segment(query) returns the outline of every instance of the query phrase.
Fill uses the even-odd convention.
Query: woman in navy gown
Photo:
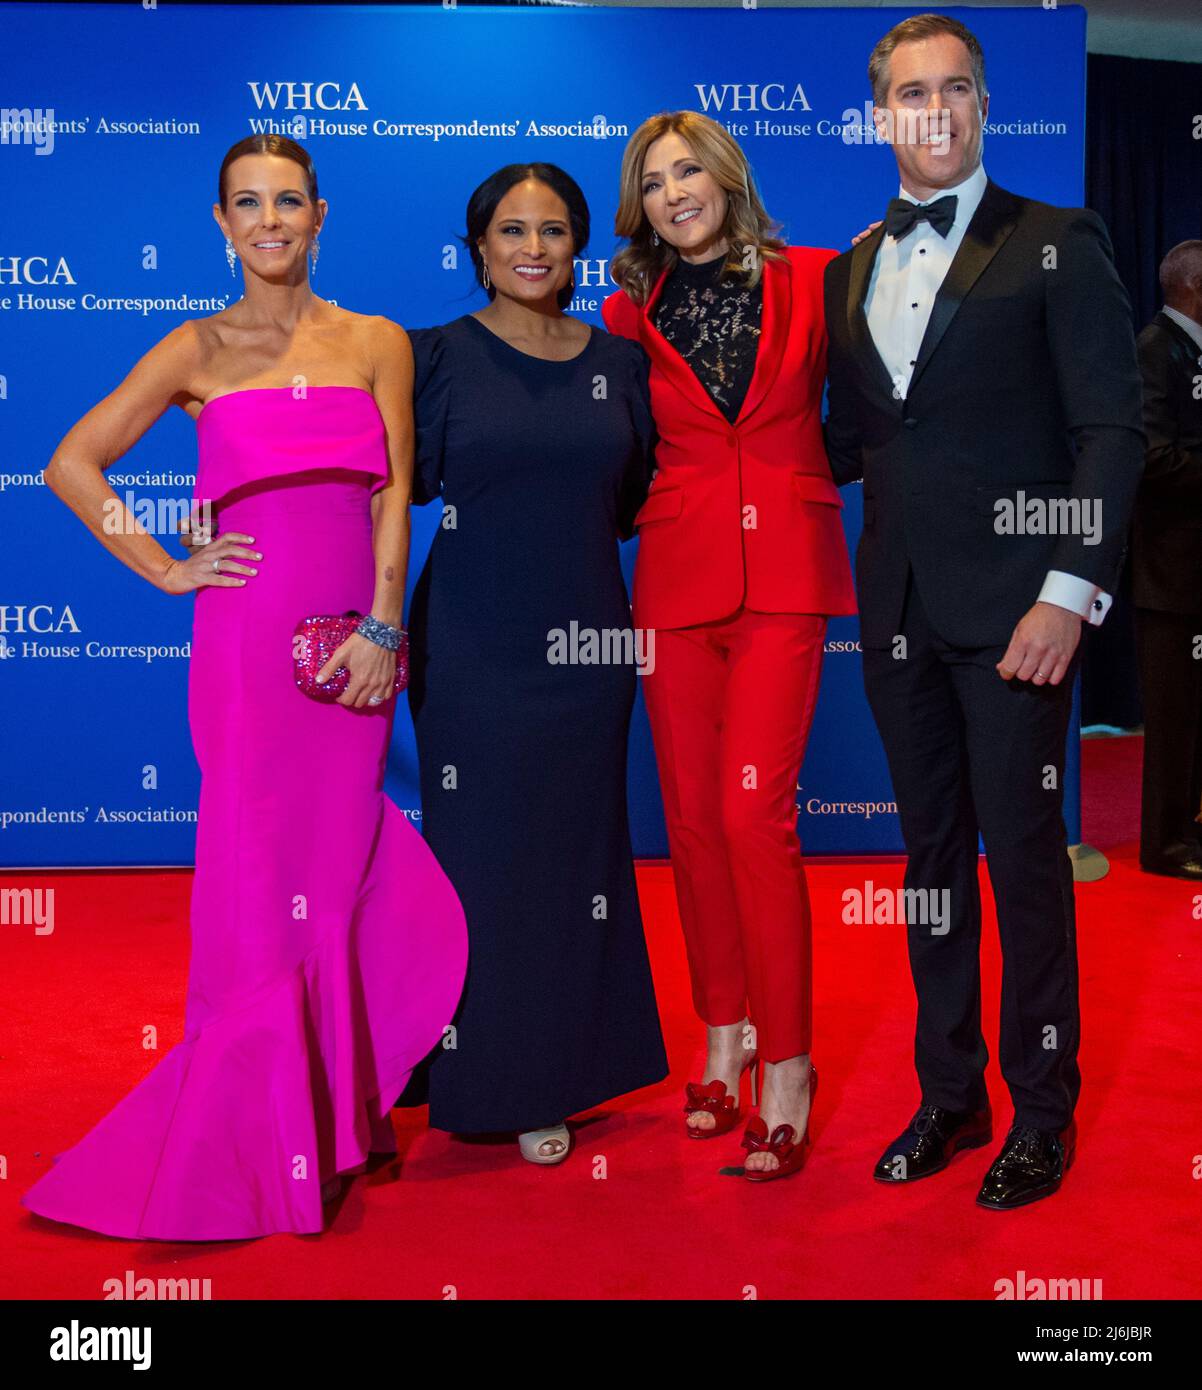
[[[417,441],[414,501],[441,496],[443,515],[410,607],[411,707],[417,735],[424,835],[459,894],[469,926],[469,974],[455,1024],[427,1068],[431,1126],[454,1132],[518,1132],[525,1158],[558,1163],[569,1151],[566,1118],[668,1074],[635,886],[626,804],[627,739],[639,656],[617,550],[648,488],[653,448],[646,355],[640,345],[569,318],[573,261],[588,241],[588,209],[580,189],[561,169],[542,163],[504,167],[478,188],[468,203],[468,248],[490,306],[437,328],[413,331]]]

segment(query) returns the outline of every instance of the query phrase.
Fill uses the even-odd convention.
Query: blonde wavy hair
[[[788,244],[777,235],[782,225],[769,217],[760,198],[750,165],[739,145],[724,127],[703,113],[687,110],[657,113],[646,120],[630,138],[621,162],[619,206],[615,217],[615,234],[629,241],[612,259],[611,269],[614,280],[637,305],[645,302],[662,271],[674,267],[679,258],[675,250],[661,239],[659,246],[652,244],[652,228],[643,209],[642,182],[645,157],[650,146],[669,131],[681,136],[700,164],[728,194],[728,208],[721,232],[730,247],[723,273],[744,275],[748,286],[758,284],[765,258],[785,259],[781,253]],[[746,250],[751,246],[756,252],[746,265]]]

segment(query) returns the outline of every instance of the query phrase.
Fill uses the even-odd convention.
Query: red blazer
[[[662,274],[642,308],[620,290],[603,301],[602,312],[608,330],[639,341],[649,354],[652,409],[658,434],[656,477],[634,524],[640,541],[633,586],[634,623],[643,628],[677,628],[725,618],[743,605],[758,611],[844,615],[856,612],[854,588],[841,519],[842,500],[832,478],[823,443],[821,411],[827,344],[823,307],[823,271],[834,250],[789,246],[782,262],[765,258],[761,331],[752,381],[734,426],[730,425],[690,367],[649,319],[667,274]]]

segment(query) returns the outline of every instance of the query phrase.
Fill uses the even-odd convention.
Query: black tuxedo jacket
[[[1109,239],[1100,217],[1088,210],[1059,208],[1013,195],[990,181],[936,298],[905,399],[900,399],[873,342],[863,305],[883,227],[827,265],[824,312],[829,336],[827,449],[836,483],[864,480],[864,526],[855,561],[863,645],[888,646],[898,631],[910,569],[933,629],[947,642],[966,647],[1006,645],[1018,620],[1035,602],[1049,568],[1064,571],[1115,591],[1144,455],[1139,378],[1129,300],[1115,270]],[[1077,531],[1048,535],[1046,525],[1063,526],[1074,510],[1063,505],[1040,532],[1027,510],[1073,499],[1095,505],[1076,517],[1101,523],[1098,544]],[[1017,534],[999,534],[999,502],[1007,501],[1022,517]]]
[[[1202,350],[1183,328],[1160,312],[1138,337],[1138,353],[1143,385],[1143,418],[1147,441],[1145,470],[1136,502],[1132,539],[1133,598],[1137,606],[1184,614],[1202,614],[1202,398],[1195,392],[1194,379],[1202,379]]]

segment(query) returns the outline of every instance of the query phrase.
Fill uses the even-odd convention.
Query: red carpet
[[[822,861],[810,870],[816,927],[816,1061],[824,1076],[815,1117],[815,1150],[801,1176],[761,1187],[718,1173],[739,1160],[738,1134],[702,1145],[682,1137],[681,1087],[700,1070],[702,1033],[690,1010],[669,869],[657,863],[640,868],[640,886],[673,1073],[670,1082],[593,1113],[576,1128],[576,1152],[562,1168],[538,1169],[521,1161],[513,1142],[462,1142],[424,1128],[424,1111],[395,1112],[402,1157],[352,1184],[325,1235],[212,1246],[121,1242],[44,1222],[17,1205],[20,1192],[128,1090],[181,1035],[187,956],[188,873],[3,875],[0,886],[55,886],[56,930],[38,938],[30,927],[1,927],[0,1106],[2,1297],[99,1299],[104,1280],[125,1276],[211,1279],[212,1298],[608,1298],[995,1298],[994,1281],[1015,1277],[1101,1279],[1104,1298],[1198,1296],[1196,1233],[1202,1185],[1193,1175],[1202,1147],[1202,1091],[1196,1080],[1202,976],[1193,884],[1140,874],[1134,861],[1139,747],[1130,739],[1086,741],[1086,839],[1111,856],[1109,877],[1078,888],[1084,1031],[1078,1160],[1059,1195],[1013,1214],[979,1210],[972,1199],[996,1146],[958,1158],[947,1172],[907,1189],[883,1189],[868,1176],[881,1147],[901,1129],[918,1100],[912,1069],[912,999],[901,928],[842,926],[840,893],[847,887],[901,884],[900,862]],[[996,1037],[999,960],[991,916],[984,957],[987,1038]],[[1000,1142],[1011,1111],[993,1061],[990,1078]],[[157,1029],[157,1052],[143,1050],[147,1029]]]

